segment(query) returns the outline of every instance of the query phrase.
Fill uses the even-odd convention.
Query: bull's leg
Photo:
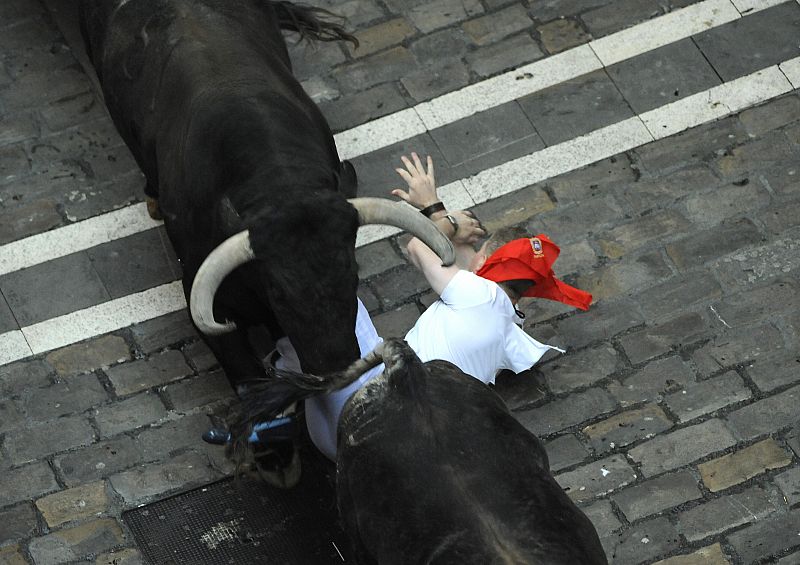
[[[251,348],[246,333],[238,330],[230,333],[217,336],[203,336],[206,342],[216,357],[227,377],[232,387],[237,393],[241,393],[248,380],[256,378],[263,378],[264,374],[263,366]]]
[[[163,216],[160,211],[158,207],[158,201],[156,197],[146,196],[146,200],[147,210],[150,217],[155,220],[162,220]]]

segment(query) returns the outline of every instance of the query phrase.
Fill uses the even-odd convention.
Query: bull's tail
[[[309,38],[321,41],[333,41],[342,40],[349,41],[357,48],[359,43],[356,37],[345,30],[343,26],[339,23],[343,18],[324,9],[305,5],[298,5],[286,0],[275,0],[271,2],[275,9],[278,16],[280,28],[297,32],[303,38]]]
[[[347,386],[359,378],[362,374],[383,362],[383,342],[365,357],[356,361],[344,371],[322,376],[272,369],[269,377],[248,382],[247,390],[243,395],[239,415],[230,424],[231,442],[228,448],[235,460],[241,462],[244,456],[250,435],[255,424],[273,419],[291,404],[310,397],[335,391]]]

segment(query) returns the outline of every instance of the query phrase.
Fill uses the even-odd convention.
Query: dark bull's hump
[[[492,390],[447,362],[436,361],[420,366],[395,367],[394,373],[360,390],[343,411],[339,433],[339,500],[344,520],[351,532],[357,529],[361,549],[384,563],[425,563],[434,558],[450,563],[546,563],[550,564],[605,563],[605,557],[592,524],[568,498],[552,476],[542,443],[519,424]],[[402,381],[416,380],[409,395]]]

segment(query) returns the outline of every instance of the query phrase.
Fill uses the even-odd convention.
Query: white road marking
[[[588,43],[595,52],[604,65],[608,66],[646,52],[694,35],[742,17],[730,0],[707,0],[642,23],[600,39]]]
[[[51,319],[23,328],[22,332],[33,354],[39,354],[93,337],[104,334],[186,308],[186,304],[181,281],[170,283]]]
[[[23,333],[19,330],[14,330],[0,335],[0,366],[32,355],[33,353],[25,339]]]
[[[795,89],[800,89],[800,57],[798,57],[780,64],[779,68],[791,83]],[[800,0],[797,1],[800,3]]]
[[[151,229],[161,224],[149,218],[145,203],[140,203],[46,232],[25,238],[0,247],[0,275],[9,273],[127,236]]]

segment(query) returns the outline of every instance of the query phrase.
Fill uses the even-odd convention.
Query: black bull
[[[81,25],[88,53],[97,72],[111,117],[146,177],[149,204],[155,201],[183,270],[183,285],[194,319],[233,384],[263,373],[260,356],[252,345],[253,328],[267,328],[273,341],[286,334],[296,349],[303,369],[318,373],[341,370],[360,356],[354,332],[357,278],[355,240],[358,223],[394,223],[415,232],[433,229],[433,224],[418,225],[420,215],[401,209],[384,210],[385,201],[349,203],[346,197],[355,195],[357,182],[352,165],[340,161],[328,123],[293,76],[282,28],[322,40],[353,39],[337,25],[319,17],[323,11],[270,0],[81,0]],[[444,256],[453,251],[435,230],[427,235]],[[214,318],[233,322],[218,325]]]
[[[489,387],[445,361],[421,362],[404,341],[391,338],[369,356],[335,378],[281,372],[249,393],[244,403],[244,418],[233,427],[239,448],[247,430],[247,423],[272,414],[286,402],[345,386],[369,367],[384,361],[387,369],[354,394],[344,407],[338,428],[337,493],[340,515],[359,564],[410,565],[429,563],[469,565],[506,564],[594,565],[608,562],[593,525],[562,490],[550,472],[547,455],[540,440],[513,417],[501,399]]]

